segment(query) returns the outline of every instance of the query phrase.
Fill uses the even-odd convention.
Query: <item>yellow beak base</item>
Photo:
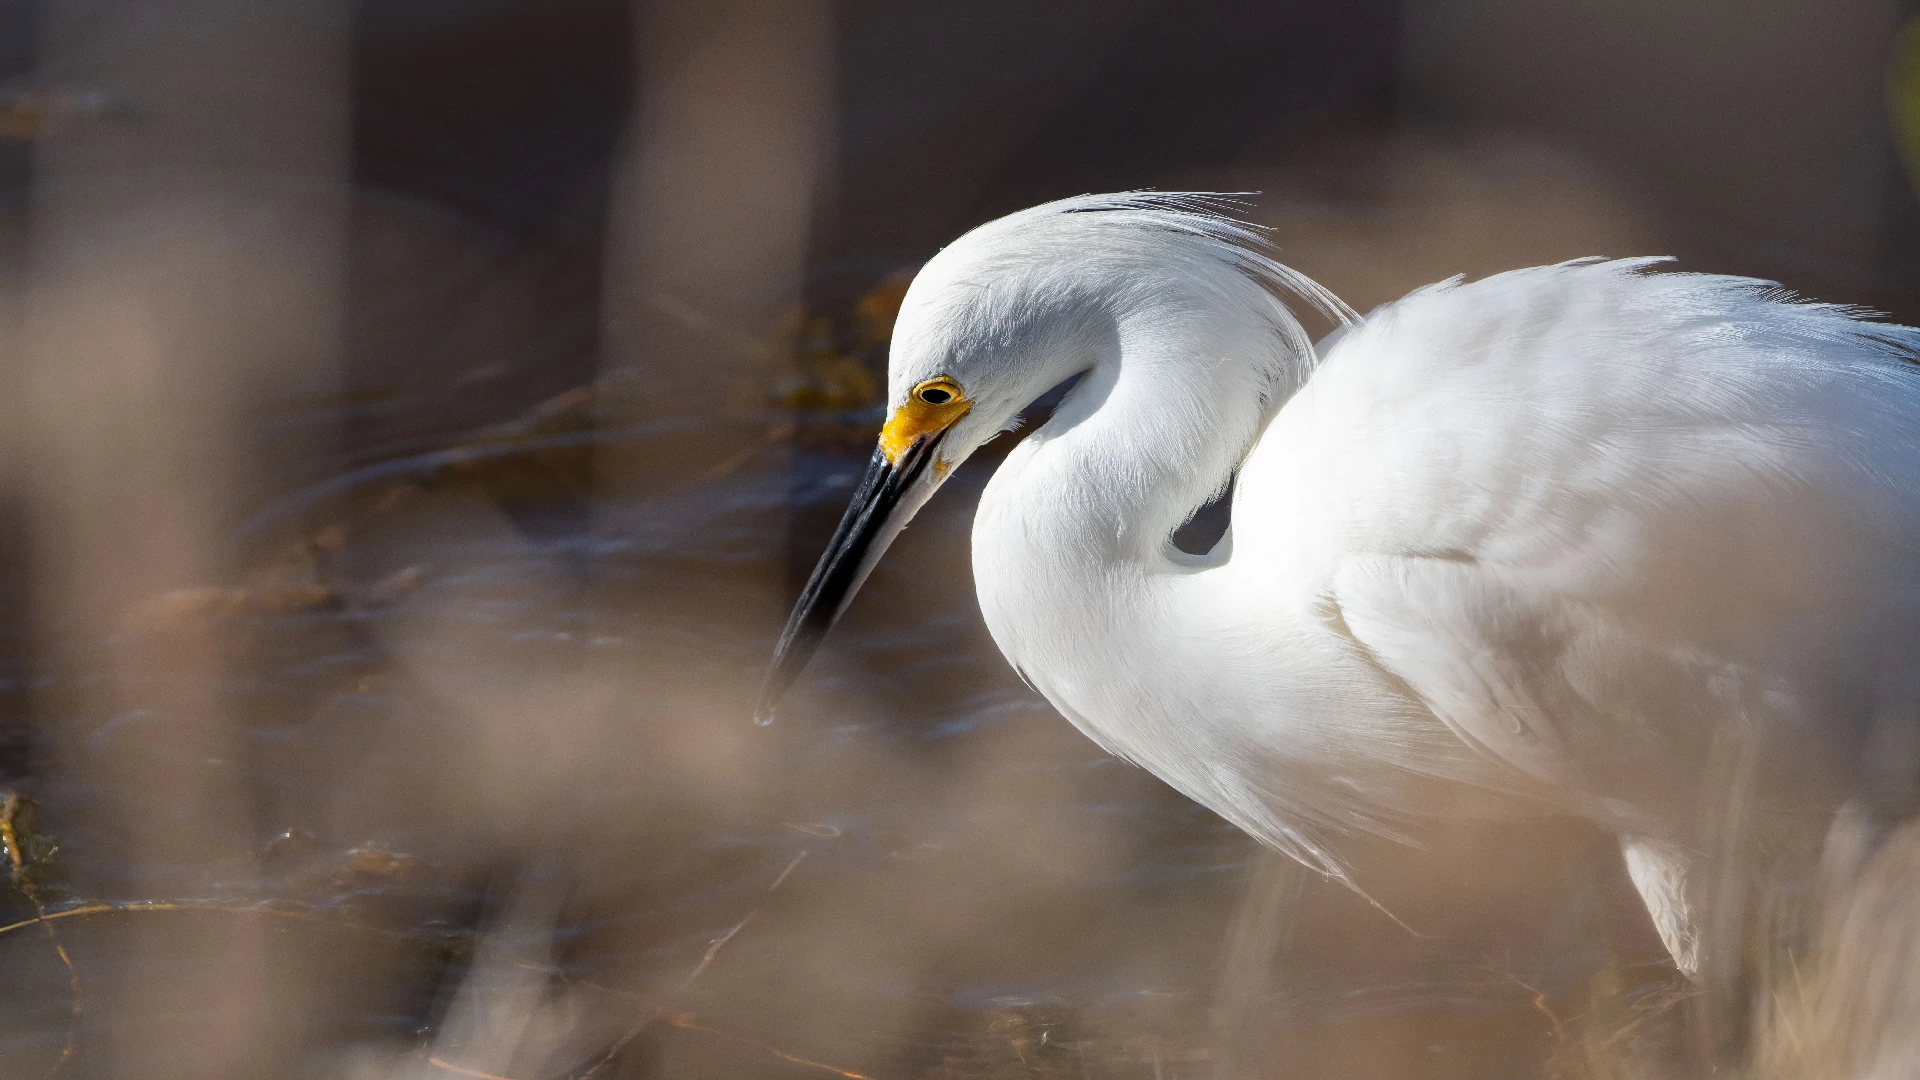
[[[890,463],[898,464],[902,456],[919,438],[936,434],[949,428],[970,410],[972,403],[962,395],[958,384],[940,377],[916,386],[905,402],[891,412],[880,434],[879,446]],[[925,401],[921,394],[930,388],[946,392],[950,399],[939,403]]]

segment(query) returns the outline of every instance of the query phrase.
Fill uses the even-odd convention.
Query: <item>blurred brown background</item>
[[[1004,667],[977,621],[965,556],[967,522],[994,455],[969,466],[899,545],[775,726],[746,719],[772,636],[866,457],[900,277],[970,225],[1053,196],[1141,187],[1244,191],[1289,261],[1364,310],[1430,281],[1588,255],[1657,254],[1920,320],[1920,219],[1887,100],[1908,4],[1859,0],[1124,0],[962,4],[739,0],[5,0],[0,3],[0,791],[14,792],[0,920],[0,1076],[990,1077],[1613,1075],[1623,1031],[1660,1053],[1658,1011],[1676,986],[1607,840],[1555,821],[1437,830],[1420,849],[1363,847],[1356,860],[1382,909],[1269,858],[1216,819],[1085,743]]]

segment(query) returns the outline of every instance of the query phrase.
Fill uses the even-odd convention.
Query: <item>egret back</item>
[[[1430,287],[1373,313],[1344,337],[1270,425],[1243,468],[1234,513],[1236,577],[1323,596],[1331,626],[1469,745],[1575,810],[1626,832],[1697,839],[1705,780],[1724,758],[1749,761],[1752,787],[1787,814],[1836,803],[1857,785],[1889,687],[1920,655],[1920,334],[1832,306],[1794,302],[1765,282],[1653,271],[1641,260],[1567,264]]]

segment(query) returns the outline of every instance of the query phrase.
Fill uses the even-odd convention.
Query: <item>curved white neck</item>
[[[1170,534],[1229,480],[1272,412],[1311,370],[1312,358],[1298,356],[1251,303],[1245,318],[1191,304],[1146,313],[1131,326],[1123,318],[1110,355],[1101,356],[1046,423],[1008,456],[982,495],[972,535],[975,579],[983,616],[1003,654],[1061,711],[1105,747],[1154,768],[1144,757],[1169,744],[1146,731],[1120,732],[1102,721],[1124,712],[1118,701],[1182,692],[1164,685],[1134,685],[1130,673],[1152,669],[1169,648],[1181,648],[1180,607],[1168,585],[1213,563],[1178,554]],[[1154,770],[1166,777],[1176,770],[1164,761]]]
[[[1058,560],[1113,569],[1170,570],[1189,564],[1171,548],[1170,535],[1204,503],[1224,489],[1270,415],[1310,371],[1313,358],[1293,355],[1282,338],[1253,309],[1243,316],[1173,303],[1122,319],[1113,354],[1102,356],[1060,404],[1051,419],[1011,453],[983,494],[974,534],[975,563],[988,577],[1041,569]]]

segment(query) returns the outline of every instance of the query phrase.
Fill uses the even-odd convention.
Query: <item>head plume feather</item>
[[[1285,296],[1297,298],[1331,321],[1343,325],[1358,321],[1358,313],[1324,286],[1273,258],[1274,246],[1265,228],[1232,215],[1247,204],[1242,200],[1253,193],[1132,191],[1102,194],[1085,194],[1042,204],[1002,220],[1072,214],[1113,214],[1113,224],[1150,230],[1166,231],[1195,239],[1212,250],[1215,255]]]

